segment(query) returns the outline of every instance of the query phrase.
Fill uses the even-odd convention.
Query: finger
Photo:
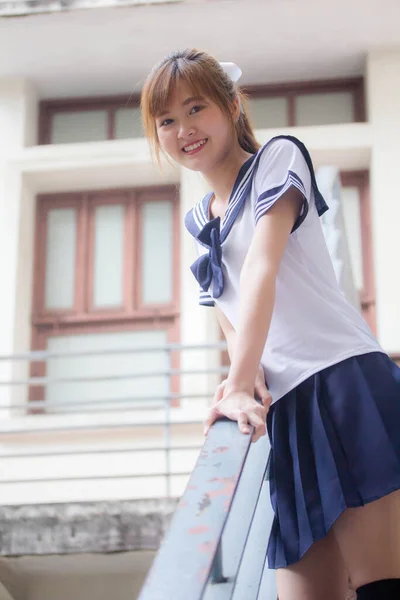
[[[257,380],[255,386],[255,391],[257,396],[259,397],[263,404],[270,398],[270,394],[268,389],[264,381],[262,380]]]
[[[260,415],[255,412],[251,412],[246,415],[250,424],[254,426],[255,430],[253,436],[253,442],[255,442],[266,433],[266,427],[265,420]]]
[[[268,394],[262,401],[263,406],[266,410],[266,413],[268,413],[270,407],[272,402],[272,398],[270,394],[268,392]]]
[[[218,403],[223,397],[225,386],[225,381],[227,380],[225,380],[218,385],[214,394],[212,401],[212,405],[214,405]]]
[[[260,389],[255,388],[256,393],[259,398],[261,401],[264,408],[268,411],[272,402],[272,398],[270,393],[267,387],[264,385],[264,387],[260,386]]]
[[[237,418],[238,426],[240,431],[245,434],[249,434],[250,432],[250,428],[248,422],[248,418],[245,412],[241,411],[238,412]]]
[[[213,423],[221,417],[221,415],[215,407],[213,406],[210,410],[207,418],[204,422],[204,435],[207,435],[209,430]]]

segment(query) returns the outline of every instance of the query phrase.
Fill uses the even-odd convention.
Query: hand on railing
[[[254,389],[254,395],[260,399],[261,404],[254,398],[243,392],[229,392],[225,395],[227,379],[225,379],[217,388],[213,399],[212,406],[205,421],[204,434],[207,435],[209,429],[214,422],[219,419],[225,417],[238,422],[239,430],[245,434],[249,434],[251,426],[255,427],[252,440],[255,443],[260,437],[266,433],[266,418],[272,399],[265,382],[264,372],[260,364],[257,374]]]

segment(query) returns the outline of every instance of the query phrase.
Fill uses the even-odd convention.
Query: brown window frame
[[[330,93],[351,92],[353,99],[353,122],[364,122],[366,118],[365,112],[364,87],[364,81],[362,77],[355,78],[344,78],[332,80],[320,80],[282,83],[263,86],[247,86],[243,91],[251,98],[265,98],[282,97],[287,99],[287,111],[288,126],[292,127],[296,126],[296,109],[295,102],[297,97],[318,93]]]
[[[120,95],[118,96],[108,96],[81,98],[76,98],[45,100],[41,101],[39,107],[39,145],[51,144],[51,133],[52,119],[55,114],[67,112],[76,112],[100,110],[105,110],[107,113],[107,140],[115,139],[115,115],[117,110],[123,108],[138,108],[140,105],[140,100],[138,96]]]
[[[34,276],[32,322],[32,350],[46,350],[48,337],[60,335],[150,329],[166,329],[168,343],[178,343],[180,335],[180,273],[179,198],[177,186],[160,186],[132,189],[117,189],[85,192],[49,194],[37,196],[34,262]],[[96,206],[118,204],[126,205],[124,245],[123,302],[122,307],[106,308],[96,308],[92,306],[94,250],[94,219]],[[168,199],[173,205],[172,298],[168,304],[144,304],[141,297],[142,261],[142,211],[145,203]],[[69,310],[50,310],[45,308],[45,285],[47,216],[49,211],[62,207],[73,207],[77,209],[76,259],[74,306]],[[31,364],[31,377],[45,377],[46,363],[39,361]],[[45,390],[40,386],[31,386],[29,400],[43,400]],[[178,352],[171,352],[171,368],[178,369],[180,364]],[[179,377],[173,376],[171,380],[171,392],[179,392]],[[172,402],[176,407],[180,402]]]
[[[364,122],[365,117],[364,81],[361,77],[330,80],[306,81],[244,87],[243,91],[251,98],[260,98],[283,97],[287,99],[288,121],[288,127],[296,126],[295,103],[296,97],[316,93],[351,92],[353,97],[353,122]],[[52,119],[55,114],[65,112],[100,110],[107,110],[107,129],[108,133],[107,140],[115,140],[115,112],[121,108],[138,108],[140,104],[140,96],[120,95],[122,96],[110,96],[82,98],[56,99],[43,100],[40,104],[39,131],[39,144],[51,144],[51,133]]]

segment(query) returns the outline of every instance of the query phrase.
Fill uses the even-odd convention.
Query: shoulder
[[[263,173],[267,168],[269,172],[276,170],[286,172],[290,167],[297,166],[305,167],[307,170],[306,155],[307,151],[304,145],[298,139],[285,136],[274,138],[265,144],[259,151],[259,163],[257,173]]]
[[[259,153],[261,154],[260,161],[269,158],[291,156],[293,153],[300,152],[298,148],[293,141],[285,137],[277,137],[270,140],[260,148]]]
[[[256,190],[263,190],[267,188],[283,185],[288,180],[293,178],[301,181],[304,188],[310,188],[311,182],[311,174],[307,160],[308,153],[305,147],[298,139],[284,136],[272,139],[259,150],[259,158],[257,170],[255,177],[255,184]]]

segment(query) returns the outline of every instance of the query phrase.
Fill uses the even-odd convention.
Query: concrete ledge
[[[163,537],[178,501],[174,499],[156,499],[150,500],[62,504],[34,505],[0,507],[0,556],[85,553],[89,552],[102,553],[134,550],[157,549]]]

